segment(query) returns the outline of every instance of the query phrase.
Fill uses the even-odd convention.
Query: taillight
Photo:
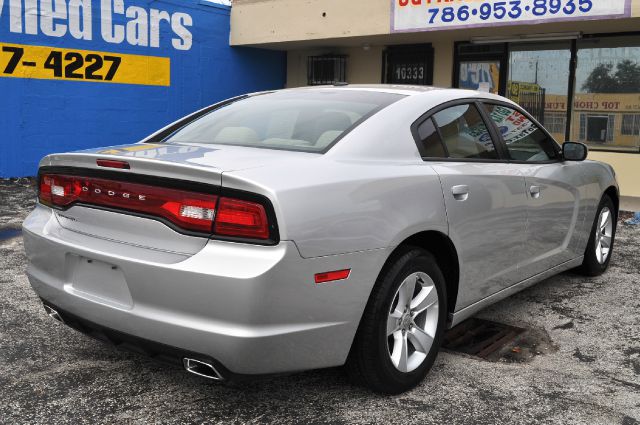
[[[43,174],[40,178],[38,189],[38,193],[39,201],[44,204],[48,205],[52,204],[52,196],[51,191],[52,181],[52,177]]]
[[[270,224],[265,207],[261,203],[202,193],[142,184],[88,177],[52,174],[41,174],[39,185],[39,201],[46,205],[62,208],[68,207],[75,203],[113,208],[163,218],[182,229],[221,236],[225,238],[260,240],[269,241],[271,237]]]
[[[258,203],[222,197],[219,202],[218,209],[215,221],[214,233],[218,235],[239,237],[264,240],[269,239],[269,224],[264,206]]]
[[[60,175],[45,175],[40,177],[40,201],[45,204],[60,207],[65,207],[77,202],[90,205],[110,207],[164,218],[181,228],[193,231],[211,233],[216,208],[217,196],[200,193],[159,187],[141,184],[85,177]]]
[[[60,206],[66,206],[78,199],[78,197],[82,190],[79,184],[73,177],[65,176],[57,176],[45,175],[41,177],[40,184],[40,200],[44,203]]]

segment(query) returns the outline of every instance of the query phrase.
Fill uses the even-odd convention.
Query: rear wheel
[[[578,271],[583,274],[589,276],[597,276],[605,272],[609,265],[613,251],[617,221],[617,213],[613,202],[609,196],[605,195],[600,202],[594,223],[592,227],[583,262]]]
[[[447,315],[445,284],[444,277],[431,253],[415,248],[407,248],[398,255],[389,266],[385,268],[378,279],[364,314],[346,366],[349,373],[357,382],[365,385],[380,393],[397,394],[413,388],[423,380],[435,361],[441,342]]]

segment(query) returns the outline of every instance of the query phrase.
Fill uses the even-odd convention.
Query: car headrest
[[[323,149],[329,145],[337,138],[343,133],[343,131],[337,130],[331,130],[323,133],[318,139],[314,146],[319,149]]]
[[[252,129],[248,127],[224,127],[215,137],[212,143],[233,144],[239,144],[254,143],[259,141],[259,137],[257,133]]]
[[[317,117],[316,122],[316,128],[320,129],[324,132],[331,130],[343,131],[349,128],[352,124],[351,120],[347,114],[340,112],[326,112]]]

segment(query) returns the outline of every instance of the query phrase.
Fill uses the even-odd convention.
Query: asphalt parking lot
[[[479,317],[530,329],[529,337],[514,343],[507,354],[492,362],[453,352],[442,351],[429,377],[414,391],[395,397],[378,396],[348,383],[340,369],[322,370],[222,386],[134,354],[118,351],[63,326],[47,316],[24,274],[25,260],[20,234],[7,230],[17,228],[33,205],[33,191],[28,180],[0,182],[0,423],[229,423],[435,423],[458,424],[491,423],[592,424],[640,424],[640,227],[620,226],[611,268],[606,275],[591,279],[568,273],[547,280],[482,312]]]

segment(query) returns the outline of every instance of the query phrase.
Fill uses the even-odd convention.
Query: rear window
[[[339,89],[329,90],[311,90],[283,91],[257,95],[245,98],[219,108],[189,123],[168,137],[164,142],[188,144],[208,144],[231,145],[321,153],[329,149],[340,137],[383,108],[405,97],[401,95],[387,93]]]

